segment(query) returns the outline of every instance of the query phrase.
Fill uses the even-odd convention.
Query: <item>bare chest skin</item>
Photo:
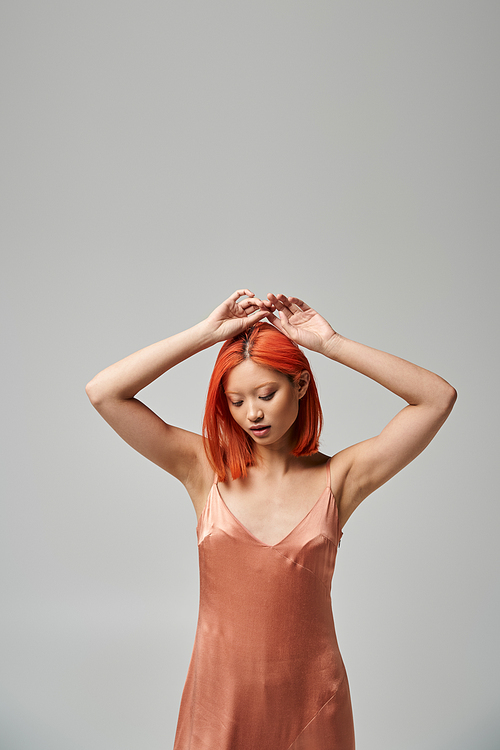
[[[324,463],[295,468],[277,482],[256,471],[250,471],[247,478],[218,484],[218,488],[222,499],[230,511],[248,531],[265,544],[274,545],[286,537],[304,518],[314,506],[327,486],[326,465],[327,456],[317,455]]]

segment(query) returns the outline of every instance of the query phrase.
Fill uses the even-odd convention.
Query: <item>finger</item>
[[[282,302],[285,307],[283,308],[289,310],[292,314],[302,312],[303,308],[301,307],[304,303],[296,297],[285,297],[285,295],[279,295]]]
[[[243,296],[254,297],[254,293],[247,289],[241,289],[236,291],[228,298],[231,300],[235,301],[239,299],[239,298]]]
[[[255,298],[245,298],[238,303],[241,308],[246,309],[250,307],[254,307],[255,308],[259,307],[259,301]]]
[[[272,314],[268,314],[267,316],[267,320],[279,331],[286,336],[287,334],[280,320],[277,316]]]
[[[279,316],[274,315],[273,318],[272,323],[288,336],[289,334],[284,330],[283,325],[288,325],[288,318],[293,315],[285,305],[284,302],[288,302],[286,298],[285,298],[283,302],[281,298],[285,295],[275,295],[270,293],[268,296]]]
[[[283,310],[279,311],[280,325],[280,329],[287,337],[293,341],[295,341],[295,337],[296,327],[290,323],[290,319],[292,316],[288,311]]]
[[[263,307],[264,305],[270,312],[274,311],[275,307],[273,303],[267,300],[259,300],[259,301]]]
[[[279,310],[283,310],[285,306],[285,303],[288,304],[288,300],[284,295],[280,294],[281,295],[275,295],[271,293],[267,295],[270,302]]]
[[[289,297],[288,299],[290,303],[296,307],[300,308],[303,311],[309,310],[310,308],[307,304],[298,298],[296,297]]]
[[[261,320],[262,319],[271,317],[275,317],[272,314],[272,310],[275,308],[268,302],[259,300],[259,304],[258,309],[262,314]]]
[[[288,299],[285,295],[281,293],[277,295],[272,295],[274,299],[276,307],[279,311],[284,313],[287,317],[291,317],[297,310],[292,309],[292,306]]]
[[[269,312],[258,309],[250,313],[247,317],[248,325],[249,327],[253,325],[257,322],[261,321],[269,316]]]
[[[274,307],[271,302],[254,297],[249,302],[257,306],[262,310],[267,312],[271,312],[274,308]]]
[[[271,303],[267,301],[264,301],[257,297],[253,296],[254,297],[244,299],[237,303],[240,307],[246,310],[250,310],[252,308],[260,310],[266,313],[268,313],[270,310]]]
[[[248,315],[252,315],[256,312],[260,312],[261,310],[260,306],[250,305],[252,306],[248,306],[243,310],[244,314]]]

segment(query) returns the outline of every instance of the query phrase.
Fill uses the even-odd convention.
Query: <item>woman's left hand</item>
[[[282,294],[270,294],[266,296],[280,314],[280,322],[273,315],[267,318],[280,330],[292,340],[299,345],[314,351],[322,353],[332,345],[334,340],[337,335],[328,322],[318,313],[301,300],[295,297],[287,297]]]

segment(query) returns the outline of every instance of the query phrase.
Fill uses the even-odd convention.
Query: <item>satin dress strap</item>
[[[330,465],[332,458],[329,458],[326,464],[327,483],[327,487],[331,489],[331,472]]]
[[[331,488],[331,462],[333,457],[331,457],[326,463],[327,487],[330,491],[333,500],[336,506],[337,535],[338,543],[338,547],[340,548],[343,532],[340,527],[339,510],[338,504],[336,499]]]

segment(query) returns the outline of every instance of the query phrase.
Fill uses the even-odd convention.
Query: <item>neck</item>
[[[256,462],[255,463],[255,468],[259,473],[263,473],[269,475],[283,475],[287,474],[291,467],[297,462],[297,458],[291,453],[291,449],[287,446],[280,449],[274,445],[270,447],[259,446],[255,453]]]

